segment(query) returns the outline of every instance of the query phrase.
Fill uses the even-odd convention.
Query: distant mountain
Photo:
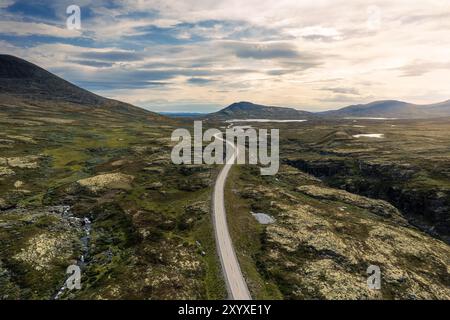
[[[316,117],[313,113],[290,108],[277,107],[260,105],[249,102],[237,102],[217,112],[206,115],[206,118],[212,120],[221,120],[244,119],[262,119],[285,120],[296,120],[311,119]]]
[[[419,105],[393,100],[388,100],[384,101],[378,101],[367,104],[361,104],[349,106],[338,110],[333,110],[317,113],[320,115],[326,117],[340,118],[349,117],[365,117],[411,119],[423,119],[445,117],[450,117],[450,100],[441,103],[426,105]]]
[[[145,110],[129,104],[118,101],[105,98],[83,89],[45,70],[34,64],[14,56],[8,55],[0,55],[0,111],[23,115],[40,116],[47,114],[66,116],[71,114],[75,115],[98,116],[103,117],[107,116],[116,117],[138,117],[156,120],[164,117],[155,113]]]
[[[315,119],[358,118],[385,118],[408,119],[426,119],[446,117],[450,117],[450,100],[439,103],[427,105],[419,105],[393,100],[387,100],[383,101],[378,101],[367,104],[361,104],[345,107],[341,109],[315,113],[289,108],[259,105],[248,102],[243,102],[235,103],[215,113],[208,114],[204,119],[215,120],[252,119],[296,120],[304,119],[309,120]]]

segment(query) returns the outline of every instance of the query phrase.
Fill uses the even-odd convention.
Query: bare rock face
[[[78,185],[85,188],[94,193],[98,193],[104,191],[117,189],[120,190],[127,190],[131,188],[131,184],[134,179],[133,176],[120,173],[109,173],[107,174],[103,174],[88,178],[77,181]]]
[[[307,160],[299,159],[287,161],[293,166],[317,177],[321,177],[323,181],[333,186],[368,197],[387,200],[401,210],[407,220],[424,231],[449,243],[450,243],[450,219],[448,214],[450,206],[450,188],[446,183],[431,179],[426,171],[422,172],[419,166],[405,163],[400,164],[392,161],[360,160],[353,161],[348,158],[334,159]],[[437,167],[445,168],[448,162],[440,163]],[[445,175],[445,169],[439,173]]]
[[[296,190],[316,198],[338,201],[368,210],[383,217],[394,219],[399,222],[406,223],[406,221],[395,207],[383,200],[377,200],[358,195],[342,190],[317,186],[315,185],[300,186]]]

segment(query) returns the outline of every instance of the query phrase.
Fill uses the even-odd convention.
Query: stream
[[[86,217],[82,218],[75,217],[71,212],[71,206],[60,206],[54,208],[56,213],[60,214],[62,218],[67,220],[71,223],[80,225],[83,231],[83,235],[80,239],[81,243],[81,254],[77,261],[76,265],[78,265],[83,272],[87,264],[87,259],[89,259],[89,250],[91,235],[91,228],[92,228],[90,219]],[[58,300],[61,296],[68,288],[66,283],[67,279],[70,275],[68,275],[64,283],[56,294],[54,295],[53,299]]]

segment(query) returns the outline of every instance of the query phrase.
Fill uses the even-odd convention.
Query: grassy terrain
[[[104,116],[89,118],[82,115],[47,114],[40,116],[19,113],[0,116],[0,297],[6,299],[52,299],[64,283],[66,266],[80,262],[80,255],[86,256],[82,271],[82,290],[62,293],[61,299],[223,299],[226,295],[215,246],[210,211],[211,187],[220,167],[206,166],[175,166],[170,159],[172,129],[189,124]],[[282,165],[277,176],[261,177],[258,168],[251,166],[234,166],[227,182],[225,197],[230,230],[240,263],[253,297],[263,299],[415,299],[450,298],[449,247],[445,242],[449,233],[450,129],[446,121],[395,121],[387,122],[343,120],[323,123],[280,124]],[[381,267],[383,279],[382,291],[368,290],[366,270],[371,263]],[[276,219],[274,224],[260,225],[249,212],[265,212]],[[363,133],[382,133],[382,139],[352,137]],[[87,243],[84,217],[92,221]],[[63,214],[64,206],[70,206],[70,215]]]
[[[210,216],[210,200],[211,186],[217,168],[173,165],[170,160],[172,123],[125,121],[107,117],[88,119],[76,116],[63,121],[62,117],[30,120],[28,116],[2,118],[0,125],[0,236],[2,243],[0,250],[0,297],[11,299],[52,299],[66,279],[65,270],[70,264],[79,263],[82,254],[83,222],[75,218],[88,218],[93,222],[89,236],[88,250],[82,272],[82,290],[64,293],[60,298],[77,299],[218,299],[226,296],[215,247]],[[70,217],[65,217],[56,209],[70,205]]]
[[[260,177],[258,168],[249,166],[235,166],[229,178],[226,194],[228,221],[239,259],[253,296],[259,298],[314,299],[444,299],[450,298],[449,285],[450,247],[440,239],[446,240],[448,224],[449,145],[450,139],[447,122],[441,121],[412,122],[408,121],[381,122],[344,120],[340,122],[291,124],[279,124],[281,137],[280,148],[282,165],[278,174],[272,177]],[[382,290],[370,290],[367,286],[366,268],[371,265],[380,266],[382,274]],[[251,216],[250,211],[266,213],[275,218],[275,223],[262,226]],[[363,133],[381,133],[385,135],[382,139],[352,137]],[[258,127],[269,127],[271,124],[257,124]],[[413,205],[417,207],[422,213],[410,209]],[[426,195],[435,201],[428,203]]]
[[[257,210],[237,195],[240,186],[239,181],[239,176],[245,174],[243,167],[235,166],[231,171],[228,178],[225,193],[227,217],[230,232],[238,257],[241,269],[254,299],[281,299],[282,296],[275,284],[269,278],[265,277],[263,271],[258,268],[258,259],[262,249],[262,244],[264,233],[264,227],[256,223],[254,218],[250,213],[251,210]]]

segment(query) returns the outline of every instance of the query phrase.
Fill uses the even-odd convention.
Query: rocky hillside
[[[355,120],[340,121],[334,125],[330,123],[328,127],[314,127],[304,123],[301,130],[289,130],[284,138],[283,157],[285,162],[307,173],[317,177],[331,186],[372,198],[386,200],[398,208],[409,222],[430,234],[450,243],[450,180],[449,123],[443,119],[413,121],[409,120],[385,121]],[[369,135],[376,134],[376,138]]]
[[[372,199],[326,186],[318,179],[290,166],[282,165],[276,179],[272,177],[259,178],[253,168],[239,167],[235,173],[235,183],[229,188],[230,229],[237,248],[243,271],[248,278],[249,287],[256,298],[310,299],[450,299],[448,270],[450,250],[448,245],[420,231],[408,223],[397,209],[385,201]],[[370,289],[367,284],[367,268],[372,265],[379,266],[381,273],[381,290]],[[262,225],[252,216],[252,212],[264,213],[274,218],[272,223]]]

